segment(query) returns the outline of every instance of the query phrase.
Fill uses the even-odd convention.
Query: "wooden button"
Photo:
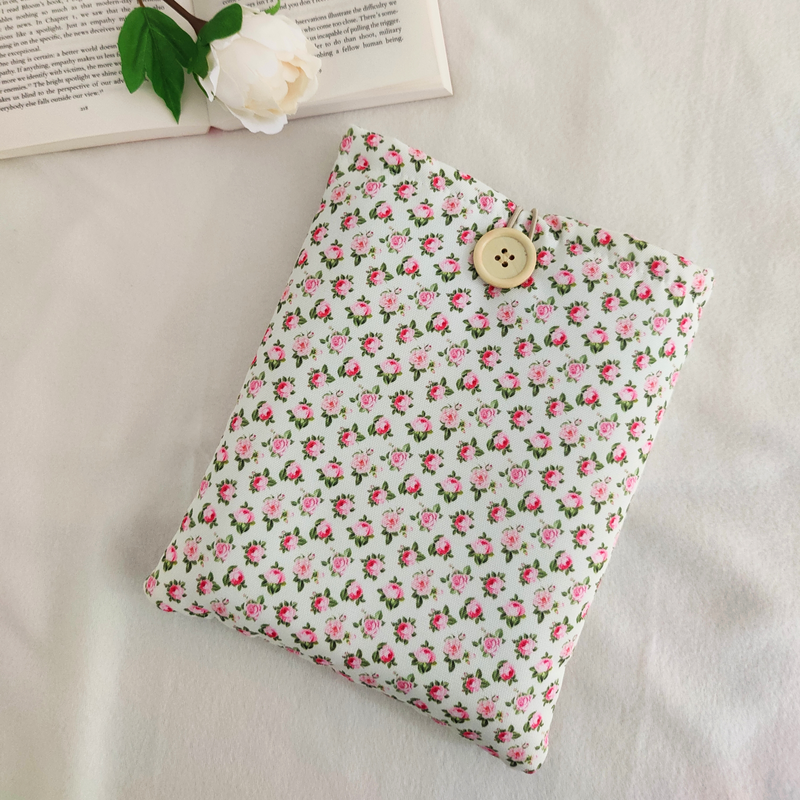
[[[537,263],[536,249],[528,236],[518,229],[502,227],[490,230],[479,239],[473,251],[473,263],[479,275],[486,283],[499,288],[510,288],[518,286],[523,283],[532,275]]]

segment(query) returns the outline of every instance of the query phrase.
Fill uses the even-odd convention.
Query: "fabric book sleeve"
[[[486,184],[388,136],[353,127],[344,135],[320,205],[220,441],[175,537],[145,583],[145,591],[161,610],[217,619],[247,636],[265,637],[349,679],[413,707],[518,769],[533,773],[546,757],[551,720],[567,666],[617,539],[711,288],[711,272],[650,243],[556,214],[520,211],[515,222],[536,262],[533,274],[516,287],[500,289],[481,279],[472,258],[481,235],[507,225],[518,206]],[[486,257],[506,258],[500,242]]]

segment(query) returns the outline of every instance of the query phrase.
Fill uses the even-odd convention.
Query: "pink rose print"
[[[520,655],[525,658],[530,657],[536,648],[535,640],[527,637],[522,637],[517,644],[517,650]],[[519,710],[525,710],[524,708]]]
[[[550,547],[554,545],[561,533],[560,528],[548,527],[544,527],[540,532],[540,536],[543,545]]]
[[[311,516],[317,509],[320,503],[320,498],[313,495],[307,495],[300,500],[300,505],[303,510],[303,513]]]
[[[188,562],[193,562],[197,561],[199,554],[199,545],[198,540],[192,539],[186,540],[183,550],[183,554]]]
[[[279,586],[282,584],[286,583],[286,578],[281,570],[273,568],[268,570],[264,573],[264,579],[266,583],[275,586]]]
[[[553,606],[553,596],[551,591],[547,590],[540,590],[535,593],[533,597],[533,604],[539,611],[543,611],[545,612],[551,610]]]
[[[490,656],[495,656],[499,650],[501,645],[501,641],[498,637],[488,636],[482,640],[482,648],[485,653]]]
[[[323,613],[329,609],[330,601],[328,597],[324,595],[318,595],[313,599],[313,604],[314,610],[318,613]]]
[[[524,506],[529,512],[536,512],[540,510],[542,503],[541,497],[533,492],[529,492],[523,500]]]
[[[402,251],[408,241],[408,237],[400,234],[395,234],[389,237],[388,245],[391,250],[398,253]]]
[[[405,451],[394,451],[389,456],[390,463],[393,468],[399,470],[403,469],[410,455]]]
[[[503,610],[506,616],[514,618],[523,617],[525,614],[525,610],[522,603],[515,601],[510,601],[503,606]]]
[[[594,344],[604,344],[608,342],[608,334],[601,328],[593,328],[586,334],[588,341]]]
[[[414,627],[410,622],[400,622],[395,629],[395,633],[398,639],[407,642],[413,637],[415,632]]]
[[[588,587],[584,584],[576,584],[570,591],[570,595],[573,602],[580,602],[583,598],[588,590]]]
[[[617,335],[623,339],[629,339],[633,336],[635,329],[633,321],[631,318],[621,318],[616,322],[615,329]]]
[[[589,261],[584,263],[581,271],[584,277],[591,281],[598,281],[601,276],[601,272],[600,263],[593,261]]]
[[[450,552],[451,548],[451,543],[446,537],[442,536],[437,539],[434,544],[434,550],[437,555],[442,556],[446,556]]]
[[[514,679],[516,672],[512,664],[508,662],[504,662],[498,669],[498,676],[501,681],[509,682]]]
[[[348,569],[350,562],[350,558],[343,556],[335,556],[331,562],[331,567],[332,571],[341,577]]]
[[[581,362],[570,362],[567,366],[567,373],[570,378],[575,381],[579,381],[581,378],[586,368],[585,364]]]
[[[353,582],[347,587],[346,592],[347,598],[352,601],[358,601],[362,597],[363,591],[362,587],[357,582]]]
[[[563,553],[556,558],[556,566],[559,571],[566,571],[570,570],[573,565],[573,561],[571,556],[567,553]]]
[[[489,576],[484,583],[484,589],[487,594],[496,597],[500,594],[506,584],[503,579],[497,576]]]
[[[431,592],[432,586],[430,576],[425,573],[417,573],[412,578],[411,585],[413,590],[417,595],[426,596]],[[408,558],[408,567],[415,562],[415,558]],[[405,551],[408,553],[412,553],[415,551]]]
[[[409,396],[401,394],[395,397],[393,403],[394,409],[398,412],[402,414],[408,411],[411,405],[411,401]]]
[[[469,619],[479,619],[483,614],[483,609],[481,605],[478,601],[473,599],[467,604],[465,608],[466,614]]]
[[[509,471],[509,479],[510,483],[517,487],[521,486],[526,482],[529,473],[527,469],[519,467],[512,467]]]
[[[451,590],[459,594],[463,593],[467,586],[470,580],[470,576],[463,573],[454,573],[450,578],[449,582],[450,584]]]
[[[549,266],[553,261],[553,254],[547,250],[543,249],[538,251],[537,256],[537,260],[539,265],[545,267]]]
[[[493,719],[497,712],[497,708],[494,701],[487,699],[481,699],[477,705],[477,713],[479,717],[488,720]]]
[[[383,588],[383,592],[385,596],[392,599],[397,600],[403,599],[404,593],[402,589],[398,584],[394,583],[389,583]]]
[[[169,596],[174,600],[180,602],[185,595],[185,590],[180,584],[176,584],[169,587],[168,592]]]
[[[575,540],[578,545],[582,547],[586,547],[591,540],[592,536],[590,530],[586,528],[580,528],[574,535]]]
[[[464,683],[465,691],[469,693],[473,693],[480,690],[481,686],[481,682],[479,678],[475,677],[468,677]],[[466,710],[464,710],[464,714],[466,715]]]
[[[370,197],[375,197],[382,189],[384,185],[383,183],[375,180],[370,180],[365,183],[364,188],[364,192]]]
[[[425,252],[432,255],[436,253],[442,246],[442,240],[438,237],[429,237],[424,240],[423,247]]]
[[[602,422],[598,425],[598,432],[600,436],[604,439],[609,439],[613,436],[616,429],[616,422],[606,420]]]
[[[246,551],[246,557],[247,561],[253,564],[258,565],[265,554],[264,548],[257,544],[253,544]]]
[[[421,483],[419,479],[415,476],[410,476],[406,481],[404,487],[405,492],[411,495],[415,495],[422,490]]]
[[[564,269],[556,272],[553,278],[556,285],[564,287],[568,287],[575,284],[575,276],[571,271]],[[574,249],[581,248],[572,254],[576,255],[583,251],[581,245],[573,245]]]

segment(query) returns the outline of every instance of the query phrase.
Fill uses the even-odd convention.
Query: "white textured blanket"
[[[35,798],[402,798],[781,798],[800,797],[797,498],[800,494],[798,220],[800,216],[800,10],[795,2],[706,4],[493,2],[440,0],[455,97],[294,122],[276,138],[233,132],[12,160],[0,164],[0,553],[0,798]],[[342,131],[348,122],[390,134],[472,174],[521,203],[631,232],[715,270],[714,293],[564,685],[551,732],[551,755],[537,776],[518,775],[405,708],[271,647],[236,636],[222,626],[158,614],[140,588],[191,500],[316,209]]]

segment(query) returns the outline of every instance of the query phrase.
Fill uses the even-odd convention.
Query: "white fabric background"
[[[242,132],[85,150],[0,163],[0,554],[0,797],[5,798],[413,798],[784,798],[800,796],[798,587],[800,464],[798,273],[800,154],[800,9],[794,0],[665,4],[656,0],[573,3],[440,1],[455,93],[452,98],[297,121],[276,138]],[[716,287],[559,699],[548,760],[536,776],[518,774],[397,703],[363,690],[265,643],[249,641],[215,623],[158,614],[140,587],[174,532],[199,482],[319,201],[340,137],[350,122],[388,134],[475,175],[527,206],[569,215],[651,240],[716,271]]]

